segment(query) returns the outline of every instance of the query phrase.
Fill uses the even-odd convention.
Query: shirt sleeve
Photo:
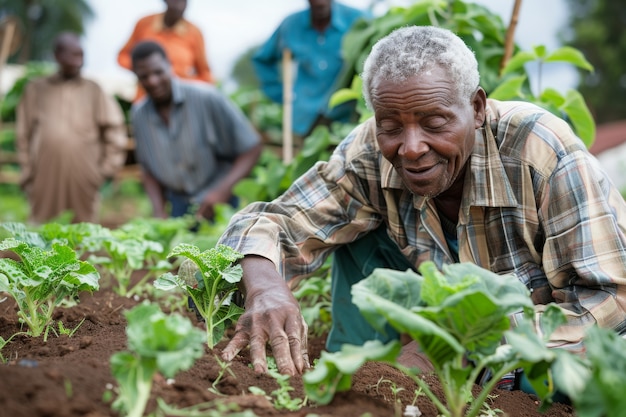
[[[117,60],[120,66],[129,70],[132,70],[132,65],[131,52],[133,48],[141,39],[143,35],[143,29],[145,25],[146,18],[143,18],[138,21],[134,27],[130,37],[122,48],[118,53]]]
[[[252,63],[257,77],[261,85],[263,92],[274,102],[279,103],[283,103],[282,81],[280,68],[282,61],[282,49],[285,47],[281,38],[281,27],[279,27],[265,43],[260,48],[255,54],[252,59]]]
[[[298,179],[282,196],[271,202],[253,203],[232,218],[227,229],[220,239],[220,243],[225,244],[246,255],[258,255],[268,258],[274,263],[281,274],[287,279],[309,275],[321,267],[329,254],[339,245],[351,242],[370,231],[376,229],[382,222],[380,215],[368,204],[362,178],[345,169],[351,164],[346,162],[346,148],[339,147],[328,162],[319,162]]]
[[[100,91],[98,111],[98,123],[100,127],[103,152],[100,168],[102,175],[106,178],[112,178],[116,173],[124,164],[126,159],[128,139],[124,117],[120,105],[111,97],[107,95],[104,91]]]
[[[200,30],[196,28],[194,31],[194,40],[193,44],[194,52],[194,64],[196,71],[198,79],[205,81],[209,83],[214,84],[215,80],[209,65],[206,53],[205,44],[203,36]]]
[[[548,180],[545,194],[541,200],[539,209],[546,235],[543,257],[543,266],[552,288],[552,297],[567,315],[567,324],[554,331],[550,342],[552,346],[567,348],[574,351],[581,350],[586,328],[596,323],[601,327],[614,329],[622,333],[626,331],[626,210],[623,198],[603,173],[597,162],[586,151],[573,152],[563,157]],[[539,315],[544,312],[545,306],[539,305],[535,308]]]

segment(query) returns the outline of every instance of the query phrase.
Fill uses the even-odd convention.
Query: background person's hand
[[[230,191],[224,191],[218,188],[217,188],[210,191],[206,194],[199,207],[197,211],[196,216],[200,216],[208,220],[213,220],[215,215],[214,206],[217,204],[224,204],[228,203],[231,197]]]
[[[267,373],[266,347],[269,342],[279,373],[291,375],[301,374],[309,365],[307,340],[308,328],[301,314],[299,305],[288,286],[276,270],[273,263],[266,258],[255,256],[248,256],[241,261],[244,273],[245,299],[245,312],[238,320],[234,336],[222,352],[222,359],[230,361],[245,347],[250,346],[250,357],[255,371],[259,373]]]

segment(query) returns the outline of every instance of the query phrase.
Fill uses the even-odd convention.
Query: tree
[[[623,30],[626,25],[626,9],[623,2],[611,0],[567,0],[570,11],[570,15],[568,27],[559,33],[564,42],[580,50],[594,67],[595,71],[591,73],[582,71],[578,88],[584,97],[598,124],[626,118],[626,31]]]
[[[22,64],[32,60],[52,60],[52,44],[57,34],[64,31],[70,31],[80,35],[84,33],[86,20],[93,17],[93,11],[86,0],[0,0],[1,15],[12,15],[17,17],[20,22],[21,41],[21,46],[10,61]]]

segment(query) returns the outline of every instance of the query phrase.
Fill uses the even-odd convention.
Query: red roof
[[[590,149],[591,154],[597,155],[603,152],[626,142],[626,120],[622,120],[601,125],[598,125],[596,129],[596,138]]]

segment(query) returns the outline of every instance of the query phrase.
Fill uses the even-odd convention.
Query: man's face
[[[187,6],[187,0],[165,0],[167,8],[167,13],[171,15],[171,17],[175,17],[176,19],[180,19],[183,15]]]
[[[155,52],[149,56],[136,62],[133,68],[139,82],[146,92],[155,103],[162,103],[171,100],[171,65],[163,56]]]
[[[59,66],[59,71],[64,78],[72,78],[78,76],[83,65],[83,50],[77,39],[67,38],[56,52],[55,55],[56,60]]]
[[[410,79],[406,82],[399,83],[380,78],[373,81],[371,94],[373,107],[375,112],[377,141],[384,157],[391,162],[408,189],[415,194],[428,197],[435,197],[448,189],[462,172],[474,146],[475,131],[483,124],[485,103],[483,90],[469,101],[459,102],[457,90],[443,70],[433,69]]]
[[[330,17],[331,13],[331,4],[332,0],[309,0],[311,14],[313,19],[325,19]]]

